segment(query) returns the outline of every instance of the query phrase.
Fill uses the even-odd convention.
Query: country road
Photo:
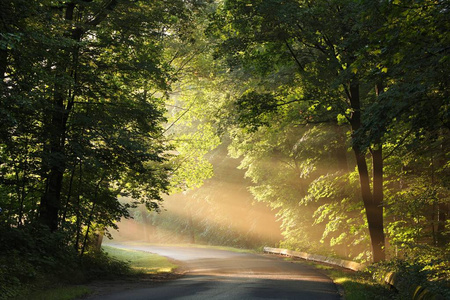
[[[134,300],[153,299],[313,299],[336,300],[341,299],[333,282],[326,276],[308,265],[288,262],[278,257],[245,253],[239,253],[221,250],[189,247],[139,245],[135,246],[114,244],[115,247],[146,251],[154,253],[183,262],[184,266],[187,270],[186,274],[179,279],[143,288],[120,291],[109,295],[93,296],[86,299],[93,300],[121,300],[130,299]]]

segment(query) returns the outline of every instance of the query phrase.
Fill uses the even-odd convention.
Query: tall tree
[[[303,110],[298,116],[303,122],[319,121],[308,118],[309,111],[324,108],[334,114],[335,118],[345,117],[351,126],[352,136],[352,146],[358,170],[362,198],[365,208],[372,245],[373,261],[379,261],[385,258],[385,245],[383,215],[383,146],[389,126],[408,109],[421,106],[408,96],[408,90],[417,96],[417,92],[425,82],[441,85],[446,80],[420,77],[421,83],[417,80],[406,86],[402,80],[406,73],[400,71],[399,59],[409,47],[401,47],[394,36],[403,36],[409,46],[412,32],[406,26],[411,19],[420,18],[424,36],[428,43],[435,38],[431,45],[439,50],[430,51],[436,60],[445,61],[445,47],[439,40],[441,30],[434,30],[431,18],[435,16],[440,24],[445,18],[445,4],[426,1],[401,5],[396,2],[360,1],[250,1],[231,0],[224,1],[216,16],[216,27],[211,29],[222,42],[217,55],[225,57],[231,67],[242,67],[260,77],[276,76],[280,83],[288,72],[292,73],[290,86],[298,85],[297,93],[283,99],[280,92],[261,87],[251,96],[243,94],[239,114],[257,126],[270,126],[272,120],[263,118],[266,111],[276,111],[277,107],[298,102],[311,103],[310,110]],[[411,46],[411,50],[420,56],[427,52],[424,48]],[[414,68],[414,58],[405,60],[404,68]],[[439,96],[436,112],[444,108],[443,97]],[[368,166],[367,155],[371,157],[372,167]],[[423,63],[431,61],[424,57]],[[440,112],[432,116],[441,117]],[[407,93],[399,93],[399,88]]]
[[[180,36],[190,23],[189,16],[200,3],[181,1],[136,1],[118,0],[54,1],[28,1],[12,0],[2,2],[0,43],[2,80],[0,112],[2,116],[1,145],[1,189],[8,197],[2,198],[0,207],[6,212],[0,216],[9,224],[16,218],[19,224],[40,222],[54,232],[62,224],[65,231],[75,225],[76,245],[80,240],[81,227],[97,222],[109,225],[122,216],[127,216],[126,207],[118,201],[118,195],[127,195],[155,210],[161,198],[161,192],[167,191],[170,167],[168,151],[171,147],[164,137],[164,98],[177,74],[172,68],[164,48],[170,39]]]

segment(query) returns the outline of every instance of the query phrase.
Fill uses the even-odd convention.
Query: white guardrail
[[[367,265],[351,261],[334,258],[324,256],[320,255],[312,254],[285,249],[278,248],[264,247],[264,252],[266,253],[282,255],[293,257],[300,258],[307,260],[320,262],[338,266],[352,270],[359,271],[365,268]]]

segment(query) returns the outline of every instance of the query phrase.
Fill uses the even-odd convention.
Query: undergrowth
[[[81,257],[73,246],[68,243],[66,237],[60,233],[50,233],[42,228],[0,228],[0,300],[7,299],[26,298],[31,292],[53,288],[58,288],[64,285],[84,283],[96,278],[112,278],[132,273],[127,263],[111,258],[104,253],[96,251],[87,252]]]
[[[438,297],[445,299],[450,299],[450,279],[449,277],[450,265],[448,260],[442,260],[438,258],[426,260],[422,257],[407,260],[403,259],[397,259],[388,261],[371,266],[368,270],[373,274],[373,278],[379,281],[383,281],[387,273],[392,272],[396,274],[395,285],[399,293],[399,299],[412,299],[413,296],[418,286],[420,286],[427,289],[430,294],[439,295]]]
[[[302,260],[299,262],[311,264],[317,269],[319,269],[333,280],[343,291],[346,300],[356,300],[365,299],[378,300],[397,299],[397,293],[386,285],[372,278],[368,272],[357,272],[341,268],[313,262],[305,262]]]

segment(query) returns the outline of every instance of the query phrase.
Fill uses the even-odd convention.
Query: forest
[[[428,280],[449,285],[450,265],[450,86],[450,1],[443,0],[0,0],[0,267],[0,294],[14,297],[18,285],[31,282],[42,273],[56,273],[61,262],[74,270],[83,267],[90,277],[108,272],[109,263],[99,249],[104,235],[109,237],[120,228],[120,221],[128,219],[177,232],[186,231],[185,241],[246,247],[278,246],[295,250],[323,254],[405,270],[413,270]],[[241,227],[229,225],[239,221],[226,216],[225,204],[242,210]],[[272,215],[270,235],[264,236],[264,221],[255,206]],[[180,201],[180,212],[171,215],[170,201]],[[158,242],[170,241],[170,234],[159,235]]]

